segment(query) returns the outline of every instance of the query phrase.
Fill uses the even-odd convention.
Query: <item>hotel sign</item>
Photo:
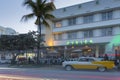
[[[92,44],[93,42],[93,40],[81,40],[79,41],[67,41],[66,44],[69,45],[80,45],[78,44],[82,45],[87,44]]]

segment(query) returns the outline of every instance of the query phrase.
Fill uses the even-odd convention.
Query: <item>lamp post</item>
[[[67,46],[64,46],[64,58],[66,58],[66,56]]]
[[[116,46],[115,49],[115,60],[117,60],[118,50],[118,46]]]
[[[115,49],[115,60],[117,60],[117,49]]]

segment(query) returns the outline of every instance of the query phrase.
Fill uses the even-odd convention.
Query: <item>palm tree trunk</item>
[[[39,32],[38,37],[38,43],[37,46],[38,44],[38,48],[37,59],[37,64],[39,64],[39,59],[41,51],[41,24],[40,17],[38,17],[38,27],[39,31],[37,32]]]

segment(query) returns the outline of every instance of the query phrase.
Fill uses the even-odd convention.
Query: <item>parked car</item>
[[[91,57],[80,57],[78,60],[74,61],[64,61],[62,64],[62,65],[65,69],[69,71],[73,69],[97,69],[99,71],[106,71],[108,69],[113,69],[115,67],[114,62],[115,61],[104,61],[97,58]]]
[[[10,64],[11,62],[11,60],[7,59],[5,60],[0,60],[0,64]]]

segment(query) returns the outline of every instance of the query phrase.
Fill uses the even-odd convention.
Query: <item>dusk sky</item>
[[[25,6],[22,6],[24,0],[0,0],[0,26],[13,28],[15,30],[20,33],[26,33],[30,31],[30,30],[32,31],[37,29],[37,27],[38,26],[34,25],[35,20],[33,19],[29,20],[26,22],[22,22],[20,21],[22,16],[26,14],[30,13],[30,9],[29,11]],[[91,1],[93,0],[54,0],[55,5],[57,9],[60,8],[73,5],[85,2]]]

